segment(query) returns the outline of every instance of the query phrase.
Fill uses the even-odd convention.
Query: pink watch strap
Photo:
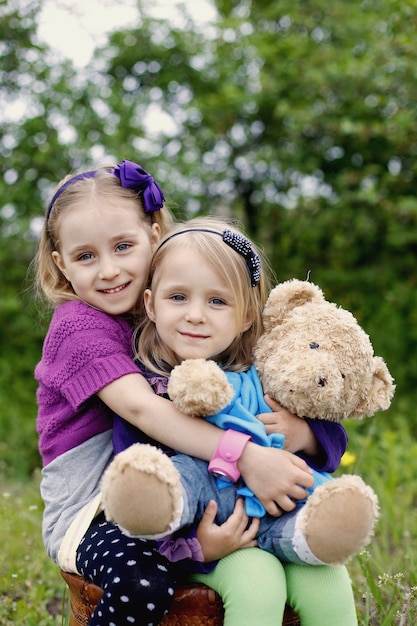
[[[226,477],[234,483],[240,476],[240,472],[237,466],[237,462],[241,456],[246,445],[251,438],[251,436],[243,433],[231,430],[226,430],[219,441],[213,456],[208,467],[209,472],[215,474]]]

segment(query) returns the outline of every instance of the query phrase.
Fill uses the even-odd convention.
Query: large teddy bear
[[[307,281],[291,280],[278,285],[271,292],[264,310],[264,332],[256,344],[254,366],[246,373],[225,373],[212,361],[197,360],[186,361],[172,371],[168,388],[170,398],[182,412],[203,417],[223,428],[248,433],[254,442],[262,445],[283,447],[281,434],[267,435],[264,426],[255,416],[270,410],[262,397],[266,393],[297,416],[341,422],[346,418],[361,419],[389,407],[395,388],[392,378],[383,359],[374,355],[370,339],[351,313],[326,300],[320,288]],[[248,514],[262,517],[257,544],[284,560],[314,564],[336,564],[345,562],[370,542],[378,515],[377,497],[358,475],[345,475],[334,479],[326,473],[314,471],[315,485],[305,503],[298,503],[295,511],[276,518],[266,515],[262,505],[243,484],[233,492],[231,507],[237,495],[245,496]],[[184,489],[182,475],[191,473],[189,464],[196,463],[196,474],[191,479],[194,483],[206,481],[207,464],[181,454],[172,460],[152,446],[138,444],[117,455],[104,476],[102,487],[104,509],[107,517],[133,535],[164,537],[180,527]],[[217,485],[211,476],[210,488],[214,491],[202,495],[200,505],[182,525],[191,523],[193,515],[200,515],[210,497],[223,498],[228,484]]]

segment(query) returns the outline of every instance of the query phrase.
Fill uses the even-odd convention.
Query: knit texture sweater
[[[60,455],[76,447],[96,435],[112,428],[112,412],[98,398],[95,394],[113,381],[127,374],[141,372],[133,362],[132,339],[132,330],[127,320],[119,317],[112,317],[79,301],[71,301],[58,306],[55,311],[44,344],[42,358],[35,370],[35,377],[39,384],[37,392],[38,410],[37,427],[39,438],[39,449],[45,466]]]

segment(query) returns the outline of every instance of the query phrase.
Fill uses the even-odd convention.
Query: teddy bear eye
[[[309,344],[309,347],[312,349],[317,349],[319,348],[319,344],[315,342],[313,342]]]

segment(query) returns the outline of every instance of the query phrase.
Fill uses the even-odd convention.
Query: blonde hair
[[[251,366],[253,359],[252,352],[255,343],[263,331],[262,313],[271,281],[270,269],[258,248],[251,242],[251,247],[261,258],[260,282],[254,287],[251,286],[251,280],[245,258],[228,245],[215,233],[222,235],[225,229],[241,235],[243,234],[234,221],[215,217],[194,218],[182,224],[176,224],[162,241],[153,256],[150,271],[150,289],[156,269],[166,256],[174,250],[180,250],[186,245],[196,250],[221,273],[232,293],[236,304],[238,323],[242,327],[248,315],[252,315],[253,321],[250,328],[240,334],[218,358],[224,369],[231,371],[245,371]],[[161,342],[154,323],[146,316],[135,332],[136,356],[149,370],[166,376],[180,362],[175,354]],[[215,232],[204,232],[204,228]],[[180,236],[172,236],[177,232]]]
[[[173,221],[170,211],[164,206],[161,210],[150,213],[145,213],[141,196],[136,190],[122,187],[119,178],[110,172],[115,165],[103,165],[94,170],[94,176],[82,178],[65,187],[49,208],[43,227],[37,253],[32,263],[35,276],[35,288],[37,297],[46,299],[49,303],[56,305],[71,300],[78,299],[70,283],[58,268],[53,259],[52,252],[59,249],[59,242],[58,235],[61,216],[71,207],[89,200],[99,198],[110,199],[114,202],[119,198],[129,199],[136,204],[144,226],[149,229],[149,235],[153,223],[158,223],[160,227],[162,236],[167,232]],[[89,168],[71,174],[61,180],[54,191],[54,195],[63,185],[76,176],[93,170]]]

